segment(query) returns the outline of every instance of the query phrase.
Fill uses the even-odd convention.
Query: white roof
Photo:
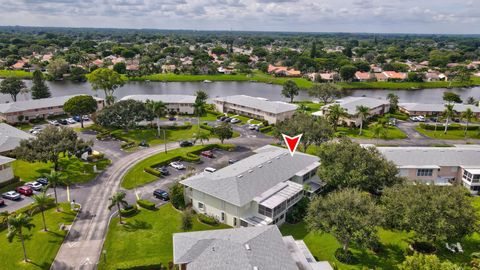
[[[13,102],[0,104],[0,113],[6,113],[19,112],[36,109],[41,109],[51,107],[63,106],[65,102],[71,98],[80,95],[70,95],[68,96],[62,96],[49,98],[32,100],[22,101]],[[103,99],[97,97],[93,97],[98,101],[103,100]]]
[[[4,123],[0,123],[0,153],[10,151],[14,149],[19,145],[21,140],[30,139],[28,138],[33,138],[34,136],[21,130],[9,125]]]
[[[3,156],[0,156],[0,165],[2,165],[10,163],[14,161],[15,161],[15,159]]]
[[[267,112],[276,114],[285,112],[294,111],[297,109],[297,105],[284,102],[280,101],[271,101],[267,99],[259,97],[255,97],[244,95],[235,95],[231,96],[215,98],[214,101],[219,101],[226,102],[243,106],[256,109]]]
[[[331,106],[335,104],[339,104],[342,108],[344,108],[349,115],[355,115],[357,112],[357,106],[365,106],[369,108],[369,109],[373,109],[379,107],[383,105],[388,105],[390,101],[383,99],[364,97],[346,97],[335,101],[335,103],[328,104],[324,106],[322,106],[321,110],[327,109]]]
[[[273,209],[280,204],[303,190],[303,186],[297,183],[290,181],[280,183],[268,190],[258,197],[253,200],[257,201],[260,204],[271,209]]]
[[[139,101],[146,102],[147,100],[160,101],[161,101],[167,104],[180,103],[189,103],[193,104],[195,101],[196,97],[192,95],[129,95],[124,97],[120,100],[126,100],[131,99]]]
[[[480,147],[466,146],[458,146],[454,147],[379,147],[377,148],[386,158],[394,163],[401,168],[438,168],[438,166],[471,166],[480,168]]]
[[[441,112],[445,111],[445,104],[439,103],[435,104],[417,103],[399,103],[399,107],[403,108],[408,111],[432,112]],[[480,113],[480,107],[472,105],[460,104],[454,104],[454,110],[458,112],[462,112],[466,111],[467,108],[470,108],[473,112],[478,113]]]

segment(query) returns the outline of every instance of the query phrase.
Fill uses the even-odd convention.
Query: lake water
[[[129,82],[122,87],[116,90],[115,96],[119,99],[127,95],[140,94],[193,94],[200,89],[205,90],[211,98],[223,96],[242,94],[263,97],[272,100],[281,100],[288,101],[281,94],[282,86],[277,85],[249,82],[214,82],[210,83],[196,82]],[[476,100],[480,99],[480,87],[474,87],[472,88],[450,89],[432,89],[410,90],[358,90],[348,91],[347,94],[353,96],[364,96],[385,99],[389,92],[395,92],[400,98],[400,102],[441,103],[443,92],[448,91],[452,91],[458,93],[465,100],[472,95]],[[78,94],[89,94],[104,97],[103,91],[94,92],[89,83],[74,83],[66,81],[64,82],[46,82],[49,86],[53,96],[60,96]],[[307,91],[301,91],[299,96],[294,100],[310,100]],[[9,95],[0,95],[0,103],[11,101]],[[20,94],[17,100],[23,100],[30,99],[30,95],[24,95]],[[31,81],[26,81],[27,86],[31,87]]]

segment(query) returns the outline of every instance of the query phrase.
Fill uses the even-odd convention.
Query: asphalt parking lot
[[[33,195],[38,194],[42,191],[33,191],[33,193],[31,196],[27,196],[21,195],[21,199],[15,201],[4,198],[0,198],[0,199],[4,200],[5,204],[4,206],[0,206],[0,212],[6,211],[11,212],[13,212],[19,209],[29,205],[33,203],[34,201],[32,198]],[[66,201],[66,193],[64,189],[62,188],[57,188],[57,194],[59,201]],[[53,189],[48,189],[46,193],[53,198],[54,196]]]

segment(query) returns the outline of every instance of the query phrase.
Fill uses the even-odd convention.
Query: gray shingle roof
[[[377,148],[387,159],[393,161],[397,166],[404,167],[409,167],[430,166],[434,165],[441,166],[476,166],[480,167],[480,147],[476,146],[459,146],[457,147],[379,147]]]
[[[3,156],[0,156],[0,165],[6,164],[11,162],[15,161],[15,159]]]
[[[399,103],[399,107],[401,107],[409,111],[415,111],[436,112],[441,112],[445,111],[445,104],[440,103],[436,104],[414,103]],[[478,113],[480,113],[480,107],[472,105],[459,104],[455,104],[454,106],[454,110],[458,112],[463,112],[468,108],[470,108],[473,112]]]
[[[256,150],[256,154],[232,164],[213,173],[201,173],[181,181],[182,184],[190,187],[238,206],[242,206],[250,202],[256,197],[281,182],[288,180],[303,169],[316,163],[318,164],[319,158],[315,156],[297,152],[293,157],[289,154],[288,150],[280,147],[268,145]]]
[[[32,138],[34,137],[34,136],[30,134],[4,123],[0,123],[0,153],[12,150],[18,146],[21,140]]]
[[[259,110],[276,114],[279,113],[287,112],[296,110],[298,106],[297,105],[284,102],[280,101],[271,101],[267,99],[258,97],[254,97],[245,95],[234,95],[230,96],[215,98],[214,100],[222,101],[235,104],[240,105],[251,108],[254,108]]]
[[[322,110],[327,109],[334,104],[338,104],[343,108],[344,108],[349,115],[355,115],[357,112],[357,106],[365,106],[371,109],[384,105],[388,105],[389,101],[387,100],[375,98],[363,97],[345,97],[345,98],[337,100],[333,103],[326,105],[321,108]]]
[[[299,270],[288,249],[283,241],[282,236],[276,225],[271,226],[253,227],[246,227],[230,229],[216,230],[182,233],[177,233],[173,235],[174,254],[174,264],[187,263],[188,270],[253,270],[255,266],[260,270]],[[246,249],[247,244],[250,250]]]
[[[71,95],[67,96],[62,96],[42,99],[22,101],[7,103],[0,104],[0,113],[4,113],[19,112],[27,110],[46,108],[50,107],[63,106],[64,103],[71,98],[79,95]],[[97,100],[102,100],[101,98],[93,97]]]
[[[192,95],[129,95],[124,97],[120,100],[126,100],[131,99],[139,101],[146,102],[146,100],[161,101],[168,104],[177,103],[192,103],[192,105],[195,101],[196,97]]]

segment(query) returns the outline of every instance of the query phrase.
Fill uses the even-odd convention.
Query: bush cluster
[[[208,225],[215,226],[219,224],[219,223],[214,217],[208,216],[204,214],[199,214],[198,217],[199,221]]]
[[[148,200],[140,199],[141,200],[137,200],[137,203],[140,207],[151,210],[155,210],[156,209],[155,204],[155,203]]]

